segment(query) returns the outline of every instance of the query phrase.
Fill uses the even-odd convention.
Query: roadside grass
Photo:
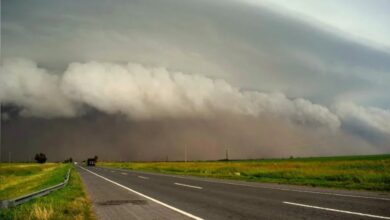
[[[34,199],[28,202],[12,208],[4,209],[0,210],[0,219],[9,220],[23,220],[27,219],[36,220],[34,219],[41,220],[51,219],[55,220],[60,219],[96,219],[92,211],[92,207],[91,203],[87,197],[82,184],[80,177],[76,171],[72,170],[68,184],[66,187],[53,192],[48,195]],[[59,165],[66,170],[72,165]],[[62,179],[56,183],[63,181],[63,175]]]
[[[303,185],[349,189],[381,191],[390,191],[390,155],[372,155],[368,156],[321,157],[288,159],[237,160],[231,161],[215,161],[183,162],[99,162],[97,166],[102,166],[135,170],[194,176],[222,178],[240,180],[286,184]]]
[[[15,163],[7,164],[3,163],[5,164],[0,164],[0,200],[4,199],[8,199],[15,198],[19,196],[27,194],[62,182],[67,171],[69,167],[63,164],[51,163],[44,164],[22,163]]]

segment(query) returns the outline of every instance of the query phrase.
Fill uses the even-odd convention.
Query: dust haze
[[[125,115],[108,115],[103,113],[95,112],[79,118],[61,119],[23,118],[19,117],[3,122],[3,152],[12,151],[15,160],[24,161],[31,160],[35,152],[46,152],[51,161],[61,160],[70,156],[77,160],[81,160],[96,154],[103,160],[144,161],[165,161],[184,160],[184,149],[187,144],[188,160],[207,160],[224,159],[226,150],[229,152],[229,159],[248,159],[277,157],[331,155],[373,153],[380,152],[363,140],[352,135],[331,132],[327,129],[314,131],[299,125],[284,122],[279,119],[275,118],[230,115],[226,114],[207,119],[168,119],[129,120]]]

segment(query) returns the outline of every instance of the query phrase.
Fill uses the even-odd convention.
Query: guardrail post
[[[16,206],[15,201],[14,200],[11,200],[7,201],[8,205],[7,203],[8,207],[12,207]]]
[[[1,201],[1,208],[8,208],[8,200],[3,200],[5,201]]]

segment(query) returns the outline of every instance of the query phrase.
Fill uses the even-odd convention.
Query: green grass
[[[66,173],[69,168],[70,167],[63,164],[50,163],[44,164],[22,163],[13,163],[9,164],[0,164],[0,200],[4,199],[8,199],[15,198],[19,196],[39,190],[59,183],[63,181]]]
[[[95,218],[92,212],[91,204],[84,191],[81,180],[77,172],[73,169],[68,184],[66,187],[53,192],[43,197],[37,198],[18,206],[0,210],[0,219],[8,220],[41,219],[95,219]],[[28,169],[18,167],[18,165],[14,165],[14,171],[28,179],[32,176],[40,176],[41,180],[41,184],[35,188],[42,188],[49,183],[52,185],[62,182],[66,171],[71,167],[71,165],[53,164],[48,164],[38,168],[33,166]],[[19,191],[31,191],[31,189],[27,190],[22,189],[27,187],[27,184],[19,184],[20,180],[16,177],[14,180],[19,183],[15,184],[20,188],[16,194],[19,194]],[[3,166],[2,168],[1,175],[8,176],[3,174],[9,172],[3,170]],[[50,180],[43,180],[43,176],[53,178]],[[34,178],[33,184],[40,182]],[[48,168],[50,174],[46,174]],[[61,177],[57,180],[57,174]],[[9,166],[7,169],[12,170]]]
[[[98,165],[103,166],[145,171],[194,176],[223,178],[250,181],[289,184],[339,188],[348,189],[368,190],[379,191],[390,191],[390,155],[373,155],[369,156],[316,157],[310,158],[282,159],[246,160],[228,161],[180,162],[139,162],[131,163],[109,162],[99,162]]]

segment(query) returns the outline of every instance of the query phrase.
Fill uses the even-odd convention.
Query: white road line
[[[173,183],[176,185],[188,187],[193,188],[200,189],[204,189],[202,187],[189,185],[180,183],[175,183],[177,182]]]
[[[149,179],[149,177],[142,176],[138,176],[139,178],[144,179]]]
[[[125,186],[118,183],[100,175],[91,171],[80,166],[78,166],[84,170],[89,172],[105,180],[114,184],[127,190],[145,198],[150,200],[154,202],[170,209],[177,212],[182,214],[193,219],[199,220],[203,220],[203,219],[197,216],[196,216],[184,211],[169,205],[158,200],[143,194]]]
[[[364,196],[347,194],[333,193],[327,192],[323,192],[307,190],[290,189],[277,187],[258,186],[241,183],[221,182],[222,181],[205,180],[199,179],[198,181],[208,182],[213,183],[218,183],[230,185],[241,186],[256,188],[268,189],[273,190],[286,191],[304,193],[316,194],[325,195],[335,196],[344,197],[358,198],[379,200],[390,201],[390,198],[378,197],[368,196]],[[175,177],[177,178],[186,179],[188,180],[190,178],[180,177]],[[169,176],[174,177],[174,176],[169,175]]]
[[[298,206],[309,208],[311,208],[323,210],[335,212],[350,214],[356,215],[369,217],[383,219],[390,219],[390,217],[382,216],[367,214],[363,213],[355,212],[348,211],[335,209],[322,207],[317,206],[313,206],[304,204],[289,202],[284,201],[283,203],[286,204]]]
[[[123,175],[129,175],[127,173],[123,172],[120,173]]]
[[[276,190],[287,191],[297,192],[306,193],[316,194],[327,195],[345,197],[357,198],[370,199],[379,200],[390,201],[390,198],[379,197],[367,196],[363,196],[347,194],[334,193],[326,192],[322,192],[306,190],[287,189],[283,188],[265,187],[261,187],[260,185],[260,188],[272,189]]]
[[[345,197],[357,198],[366,199],[372,199],[377,200],[390,201],[390,198],[381,197],[369,196],[364,196],[348,194],[336,193],[327,192],[323,192],[307,190],[292,189],[276,187],[270,187],[257,185],[249,185],[244,183],[240,183],[224,182],[211,180],[201,179],[193,179],[191,176],[190,178],[186,177],[170,175],[157,173],[147,173],[150,175],[161,176],[165,176],[182,179],[200,181],[204,182],[217,183],[231,185],[242,186],[256,188],[285,191],[295,192],[306,193],[324,195],[334,196]],[[133,171],[127,170],[125,171],[129,172]],[[114,168],[110,168],[108,169],[112,169]],[[137,171],[134,172],[137,173]]]

